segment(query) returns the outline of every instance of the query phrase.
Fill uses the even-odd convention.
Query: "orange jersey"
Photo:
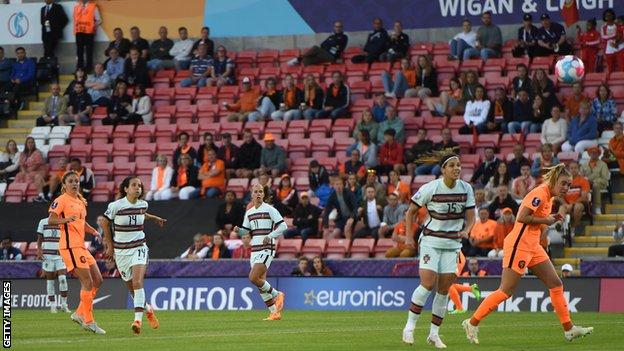
[[[406,225],[405,220],[401,220],[400,222],[395,225],[393,233],[397,235],[398,236],[403,236],[403,238],[406,234]],[[400,250],[403,250],[408,247],[403,243],[398,241],[397,246]],[[412,225],[413,232],[417,231],[419,226],[417,223],[413,222]]]
[[[510,233],[513,228],[514,224],[512,223],[502,223],[498,222],[496,226],[494,233],[493,248],[498,249],[503,249],[504,244],[504,240],[509,233]]]
[[[552,196],[547,184],[542,184],[531,191],[525,196],[519,208],[518,214],[526,207],[533,211],[532,216],[538,218],[545,218],[551,214],[552,204]],[[519,246],[528,249],[533,248],[539,245],[541,233],[541,224],[527,224],[516,221],[513,228],[504,241],[504,246],[507,246],[509,242],[515,247]],[[505,249],[505,256],[512,253]]]
[[[82,200],[76,197],[76,198],[64,193],[56,199],[51,205],[48,212],[57,214],[61,218],[67,218],[71,216],[75,216],[76,220],[72,222],[60,225],[61,233],[59,243],[59,249],[64,249],[80,247],[84,249],[84,244],[86,217],[86,206]]]
[[[472,229],[469,235],[474,238],[479,240],[491,237],[492,241],[488,242],[484,242],[477,245],[477,247],[482,248],[494,248],[493,243],[493,238],[495,233],[495,229],[497,225],[496,221],[488,219],[484,224],[481,220],[477,220]]]
[[[590,185],[586,178],[580,175],[578,175],[572,179],[569,189],[564,198],[567,204],[577,203],[582,194],[582,192],[588,193],[590,190]]]
[[[457,277],[460,277],[464,268],[466,262],[465,257],[462,251],[460,249],[459,253],[458,258],[457,268],[455,273]]]

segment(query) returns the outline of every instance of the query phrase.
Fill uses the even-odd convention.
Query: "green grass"
[[[318,312],[284,311],[283,321],[267,322],[261,320],[267,314],[260,311],[218,312],[204,311],[200,312],[158,311],[161,328],[153,331],[145,320],[143,333],[139,336],[132,335],[130,327],[134,312],[115,310],[96,310],[95,315],[99,325],[108,332],[103,336],[86,333],[70,320],[69,314],[52,314],[42,311],[13,310],[13,350],[79,350],[88,351],[105,350],[109,351],[202,350],[248,351],[253,350],[406,350],[434,349],[425,344],[429,326],[430,312],[424,312],[416,330],[414,346],[409,346],[401,343],[401,333],[407,312]],[[563,337],[561,328],[554,313],[493,313],[481,325],[480,337],[481,345],[469,345],[459,323],[469,315],[447,315],[441,329],[442,338],[451,350],[567,350],[610,350],[621,349],[621,331],[624,324],[624,314],[584,313],[573,313],[573,320],[579,325],[596,327],[594,333],[588,337],[569,343]]]

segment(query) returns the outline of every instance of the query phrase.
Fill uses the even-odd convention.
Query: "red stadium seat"
[[[125,177],[135,174],[135,162],[130,162],[118,161],[113,163],[113,179],[116,184],[121,183]]]
[[[96,182],[96,186],[92,191],[91,200],[94,202],[109,202],[112,197],[114,192],[115,186],[115,182]]]
[[[108,143],[110,140],[113,133],[113,126],[107,125],[107,126],[102,125],[102,126],[94,126],[91,135],[91,143],[95,143],[99,141],[103,142],[104,143]]]
[[[34,242],[29,243],[25,251],[22,251],[26,260],[29,260],[36,259],[38,245],[36,241],[32,241]]]
[[[115,127],[115,129],[112,138],[113,143],[122,142],[129,142],[133,135],[135,131],[135,126],[133,125],[119,125]]]
[[[199,88],[195,98],[198,104],[199,104],[200,101],[205,102],[212,104],[215,100],[218,94],[218,87],[210,86],[206,86],[208,87],[203,87]]]
[[[157,123],[156,127],[155,134],[154,133],[156,143],[170,142],[175,140],[177,136],[177,125],[158,125]]]
[[[360,99],[366,99],[370,94],[372,86],[370,81],[356,81],[354,82],[349,82],[351,91],[351,96],[353,102]]]
[[[260,67],[273,66],[278,63],[279,51],[277,50],[262,50],[258,52],[258,54],[256,60],[257,65]]]
[[[70,145],[55,145],[49,150],[47,155],[49,163],[52,164],[56,164],[60,158],[65,157],[70,157],[70,153],[71,147]]]
[[[311,155],[313,158],[328,157],[333,153],[334,147],[334,138],[311,138]]]
[[[134,159],[135,148],[135,144],[119,143],[114,143],[113,146],[112,159],[114,163],[121,162],[130,162],[131,159]]]
[[[112,163],[106,163],[94,162],[92,166],[92,170],[94,173],[96,184],[100,182],[104,182],[111,181],[113,173],[114,167]]]
[[[288,157],[292,159],[292,158],[307,157],[308,154],[311,147],[311,139],[302,139],[295,137],[294,139],[290,134],[288,139],[289,143]]]
[[[156,151],[156,143],[136,143],[135,152],[134,154],[136,162],[146,162],[153,161],[155,157]]]
[[[355,121],[352,117],[351,119],[339,119],[335,120],[333,125],[330,131],[331,136],[335,136],[339,134],[343,135],[350,136],[352,131],[353,131],[355,125]]]
[[[295,137],[304,138],[308,131],[310,125],[310,121],[308,120],[294,120],[289,122],[288,128],[286,133],[289,138],[291,137]]]
[[[282,121],[269,121],[266,126],[265,131],[265,132],[270,133],[271,133],[278,138],[282,138],[286,132],[288,128],[288,122]]]
[[[503,133],[499,144],[500,148],[513,148],[513,146],[521,142],[522,140],[522,133],[512,134],[505,133],[504,135]]]
[[[221,134],[225,133],[229,133],[233,136],[233,140],[236,140],[242,133],[243,127],[243,123],[241,122],[221,122]]]
[[[298,158],[294,158],[290,160],[290,167],[291,171],[306,171],[306,175],[309,168],[309,166],[310,162],[314,159],[311,158],[300,157]]]
[[[271,77],[278,79],[279,76],[280,78],[281,71],[280,67],[279,67],[267,66],[269,67],[264,67],[260,68],[260,72],[258,76],[259,80],[265,80]],[[296,74],[294,77],[296,82],[297,77]]]
[[[89,142],[92,131],[92,126],[75,126],[72,130],[70,136],[70,141],[71,145],[81,145],[86,144]]]
[[[297,48],[298,49],[286,49],[282,50],[279,54],[279,60],[280,64],[285,63],[286,63],[294,58],[302,56],[301,55],[301,50]]]
[[[379,238],[373,250],[374,257],[377,258],[384,258],[387,250],[395,246],[396,244],[392,239],[388,238]]]
[[[176,105],[165,105],[163,106],[156,106],[155,111],[153,115],[154,119],[154,124],[159,125],[169,125],[172,119],[176,112]]]
[[[288,258],[292,259],[296,258],[301,251],[302,247],[302,239],[282,239],[278,241],[277,253],[277,257],[283,259]]]
[[[200,104],[198,100],[197,111],[197,117],[198,121],[218,122],[217,117],[219,113],[219,105],[214,104],[209,104],[201,103]]]
[[[309,257],[319,256],[322,257],[325,251],[327,244],[326,239],[313,239],[311,238],[306,240],[303,246],[301,251],[301,255]]]
[[[559,160],[559,161],[566,164],[572,161],[578,161],[580,155],[576,152],[560,152],[556,155]]]
[[[82,145],[77,147],[73,146],[72,145],[71,152],[71,158],[75,157],[80,159],[83,163],[89,162],[92,151],[92,145],[88,144],[84,145]]]
[[[251,79],[253,83],[254,83],[258,81],[258,77],[260,73],[260,69],[258,68],[247,67],[245,68],[241,68],[238,74],[241,77],[247,77]]]
[[[155,125],[138,125],[134,134],[134,142],[138,144],[144,143],[148,143],[152,142],[153,138],[154,137],[156,128]]]
[[[349,250],[350,246],[350,241],[345,239],[330,239],[327,243],[327,247],[325,251],[327,259],[339,259],[344,258]]]
[[[92,145],[91,162],[96,163],[104,163],[109,162],[113,149],[113,144],[103,144],[97,143]]]
[[[180,106],[176,106],[176,113],[174,117],[177,124],[183,123],[193,123],[196,118],[198,109],[197,105],[182,105]]]
[[[249,184],[249,179],[245,178],[232,178],[228,180],[227,189],[235,192],[238,198],[242,198],[247,191]]]
[[[391,74],[392,76],[391,64],[388,62],[376,62],[372,63],[368,72],[368,75],[371,76],[379,75],[383,72],[385,71]]]
[[[185,132],[189,134],[191,138],[191,141],[196,141],[199,139],[201,142],[201,135],[199,135],[199,124],[187,123],[178,123],[178,133]]]
[[[365,110],[365,109],[369,109],[373,107],[374,100],[372,99],[360,99],[353,102],[350,107],[350,111],[355,113],[356,112],[361,112]]]
[[[541,145],[541,133],[528,133],[524,142],[524,146],[528,148],[528,147],[532,147],[539,148]]]
[[[485,147],[492,147],[496,149],[498,148],[499,142],[499,134],[479,134],[475,146],[476,148]]]
[[[10,203],[19,203],[23,201],[25,197],[28,185],[28,183],[18,183],[12,182],[14,183],[9,184],[4,194],[5,202]]]
[[[331,129],[332,127],[332,120],[330,119],[313,119],[311,122],[309,129],[310,136],[311,138],[316,137],[322,136],[323,137],[327,135]]]
[[[372,252],[375,243],[375,239],[369,238],[358,238],[354,239],[350,249],[350,258],[369,258]]]
[[[245,123],[244,129],[250,129],[254,135],[258,137],[259,138],[264,134],[265,128],[265,123],[267,122],[261,121],[249,121]]]
[[[309,182],[309,178],[307,177],[300,177],[296,179],[295,185],[295,189],[300,192],[303,191],[307,191],[310,189]]]

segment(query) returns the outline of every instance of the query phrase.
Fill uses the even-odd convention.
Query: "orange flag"
[[[579,21],[579,13],[577,5],[576,0],[565,0],[564,4],[562,8],[561,13],[567,27],[571,26],[575,23]]]

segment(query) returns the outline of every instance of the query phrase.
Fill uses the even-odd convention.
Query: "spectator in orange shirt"
[[[201,182],[201,195],[207,198],[214,198],[220,196],[225,190],[225,163],[221,160],[217,159],[216,152],[213,148],[207,151],[207,161],[202,166],[199,171],[198,178]]]
[[[470,258],[468,261],[468,271],[463,272],[460,276],[467,277],[485,276],[487,275],[487,271],[479,268],[479,263],[477,259],[475,258]]]
[[[394,82],[392,80],[390,74],[386,71],[381,72],[381,79],[384,88],[385,96],[389,98],[402,98],[407,90],[416,86],[416,71],[408,58],[402,58],[400,65],[400,70],[396,70]]]
[[[520,169],[521,175],[514,180],[512,186],[512,196],[516,199],[522,199],[534,188],[536,184],[536,180],[531,174],[530,164],[523,164]]]
[[[209,248],[207,253],[206,258],[214,260],[225,258],[231,258],[231,254],[230,251],[227,247],[221,234],[215,234],[212,239],[212,243]]]
[[[513,228],[515,221],[515,217],[513,213],[512,209],[507,207],[502,210],[502,215],[498,220],[494,231],[493,248],[489,251],[487,256],[490,258],[502,258],[503,254],[504,240],[507,235]]]
[[[230,104],[226,102],[223,103],[224,108],[230,111],[235,112],[227,117],[228,121],[233,122],[241,121],[242,122],[246,121],[248,115],[256,110],[258,100],[260,96],[259,92],[255,89],[252,89],[250,77],[244,77],[242,80],[242,84],[243,90],[239,95],[237,103]]]
[[[484,207],[479,210],[479,220],[476,221],[470,233],[470,240],[464,240],[464,252],[466,256],[487,256],[488,252],[493,248],[494,233],[497,222],[489,218],[490,214],[487,207]]]
[[[400,177],[398,171],[392,170],[389,174],[389,180],[387,184],[387,195],[394,194],[398,197],[399,202],[403,204],[407,204],[411,195],[411,190],[409,185],[402,181]]]
[[[292,183],[290,176],[287,174],[283,174],[278,185],[276,192],[275,201],[273,205],[282,215],[287,216],[292,216],[292,214],[299,201],[298,194]]]
[[[180,156],[185,155],[189,155],[191,159],[193,165],[198,159],[197,151],[190,145],[190,135],[186,132],[181,132],[178,136],[178,147],[174,151],[172,162],[173,166],[172,168],[176,169],[179,165]]]
[[[339,174],[343,179],[347,177],[351,174],[355,174],[359,182],[363,181],[367,174],[366,171],[366,167],[360,159],[361,155],[359,149],[355,149],[351,152],[350,159],[339,165]]]
[[[569,121],[574,117],[579,115],[579,110],[581,102],[591,103],[587,97],[583,92],[583,88],[580,82],[577,82],[572,85],[572,93],[567,96],[564,104],[565,106],[565,118]]]
[[[610,168],[616,167],[620,167],[620,173],[624,175],[624,125],[618,121],[613,124],[614,137],[609,141],[609,151],[612,153],[614,161],[608,163]]]
[[[313,258],[312,264],[312,268],[310,274],[312,276],[331,276],[334,274],[333,273],[330,268],[328,268],[325,264],[323,260],[320,256],[317,256]]]
[[[575,161],[571,161],[568,166],[568,168],[572,176],[571,184],[570,184],[569,189],[562,202],[560,198],[555,198],[560,204],[559,213],[565,217],[568,213],[571,217],[571,226],[573,232],[575,227],[579,226],[586,205],[588,205],[589,199],[589,193],[591,188],[588,180],[580,174],[580,168],[579,163]]]
[[[391,248],[386,251],[385,256],[386,258],[405,257],[415,257],[417,252],[415,248],[412,248],[405,245],[405,230],[406,228],[405,219],[402,219],[395,227],[392,236],[392,240],[396,242],[396,246]],[[415,233],[417,232],[418,226],[417,222],[413,222],[413,228]]]

